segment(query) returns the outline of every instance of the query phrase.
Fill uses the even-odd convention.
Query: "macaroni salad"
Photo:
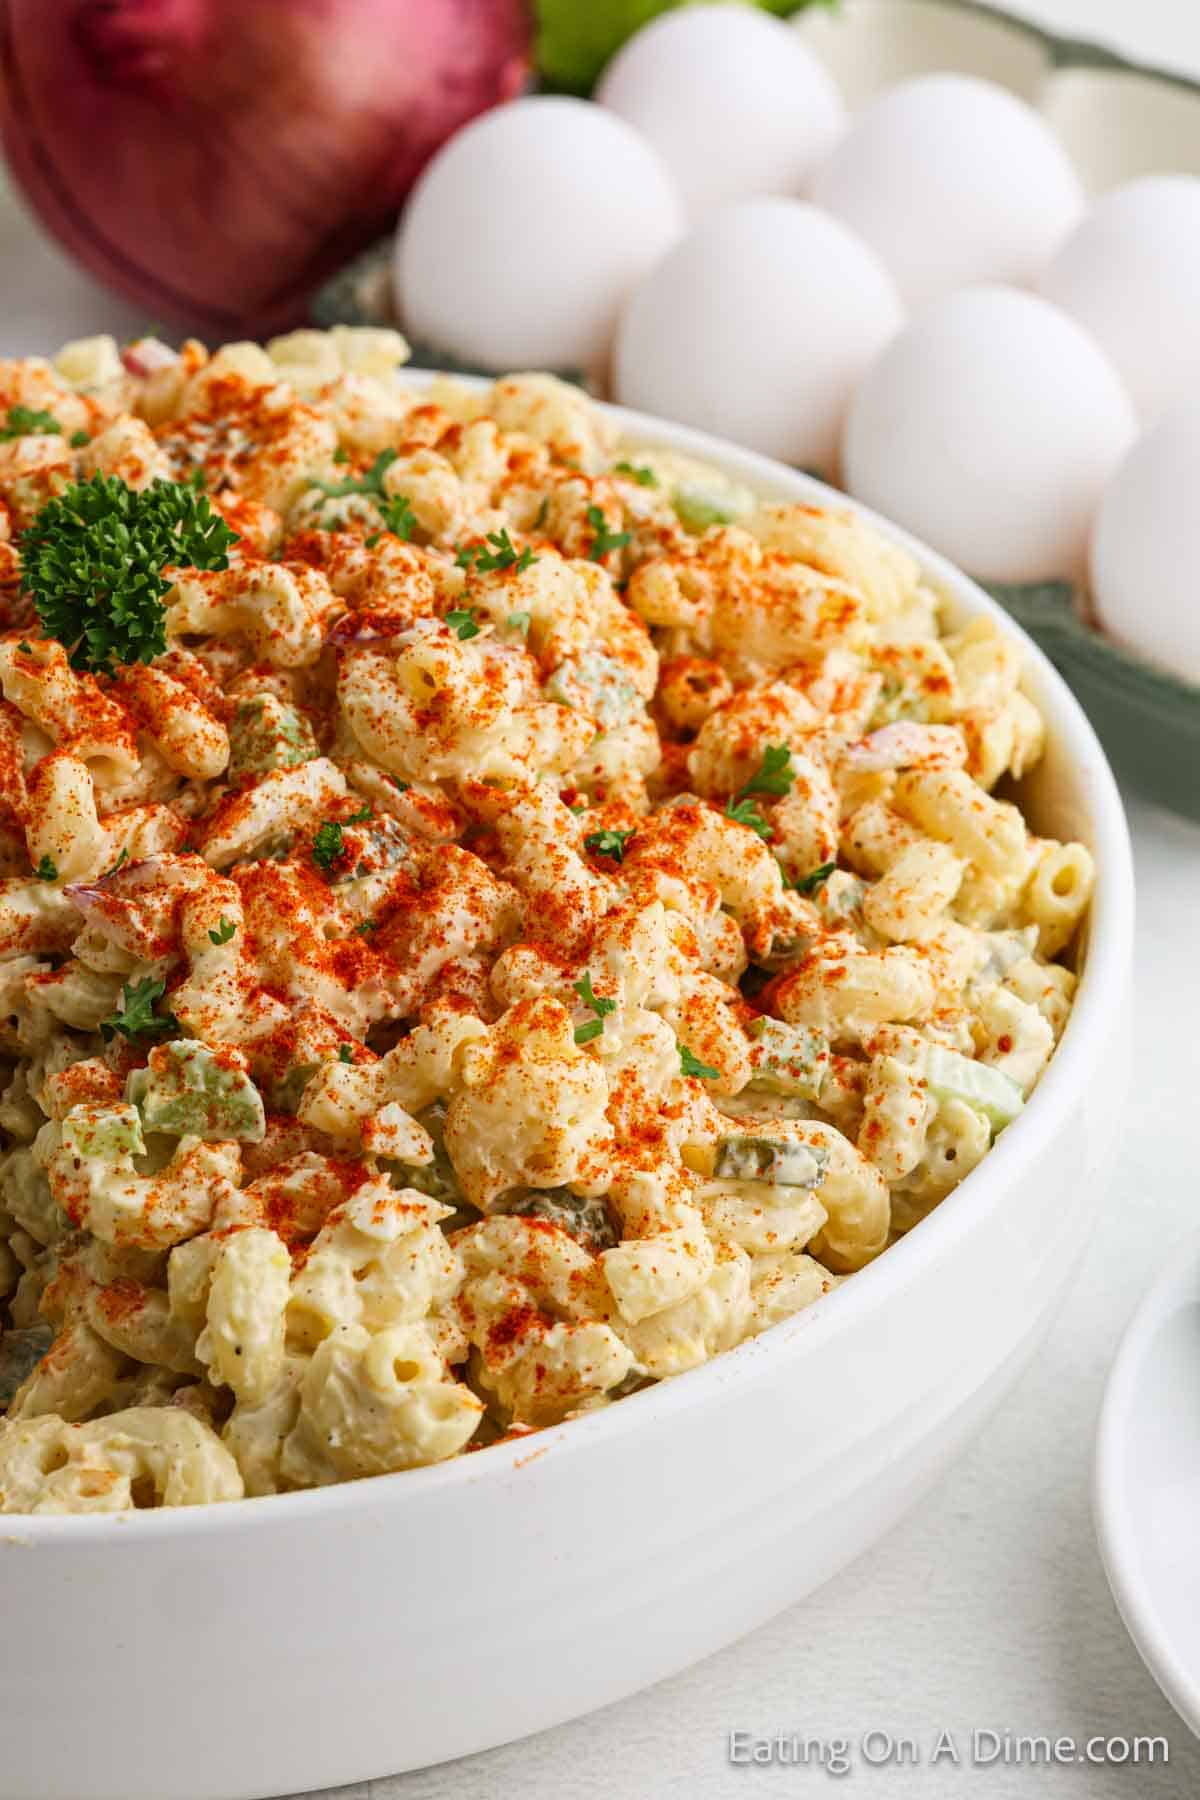
[[[1044,725],[1020,686],[1020,647],[986,618],[949,632],[915,561],[848,511],[764,504],[707,466],[624,444],[586,395],[541,374],[413,391],[395,332],[341,328],[222,348],[86,340],[54,359],[0,363],[0,559],[0,876],[0,1512],[85,1513],[259,1496],[412,1468],[588,1412],[702,1363],[816,1301],[923,1219],[977,1164],[1035,1087],[1067,1019],[1076,978],[1063,961],[1093,888],[1089,851],[1034,835],[1005,787],[1041,757]]]

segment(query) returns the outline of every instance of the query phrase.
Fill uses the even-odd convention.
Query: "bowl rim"
[[[942,1260],[982,1213],[996,1208],[1060,1127],[1120,1017],[1132,955],[1134,907],[1133,861],[1127,823],[1114,776],[1093,728],[1054,665],[998,602],[944,558],[884,518],[816,478],[701,431],[607,403],[595,402],[619,429],[622,448],[676,452],[710,464],[763,499],[854,511],[915,557],[940,594],[969,615],[987,614],[1018,639],[1050,731],[1067,752],[1087,808],[1098,877],[1088,924],[1087,957],[1070,1018],[1059,1045],[1028,1106],[972,1172],[930,1215],[871,1264],[805,1309],[695,1368],[593,1413],[423,1467],[288,1493],[185,1506],[85,1515],[0,1514],[0,1548],[6,1543],[132,1544],[248,1528],[268,1529],[416,1499],[448,1485],[487,1483],[536,1466],[549,1455],[579,1457],[619,1436],[657,1425],[757,1378],[761,1366],[801,1360],[806,1346],[852,1329],[859,1314],[882,1305],[926,1266]],[[422,392],[440,378],[440,371],[401,370],[405,385]],[[482,392],[491,380],[454,374],[450,379]]]

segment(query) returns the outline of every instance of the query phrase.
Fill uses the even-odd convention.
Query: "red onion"
[[[34,0],[0,0],[0,133],[11,167],[47,226],[101,279],[157,316],[167,316],[216,338],[270,331],[297,322],[311,289],[390,225],[416,175],[440,144],[470,117],[518,92],[527,72],[529,25],[524,0]]]
[[[146,377],[164,368],[172,366],[180,361],[178,352],[153,337],[143,337],[122,346],[121,361],[128,372],[140,377]]]

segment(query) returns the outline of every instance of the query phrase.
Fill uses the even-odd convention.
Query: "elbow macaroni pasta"
[[[978,1163],[1036,1085],[1069,1016],[1075,980],[1069,958],[1094,885],[1087,848],[1032,836],[1009,787],[1040,759],[1045,731],[1020,683],[1020,648],[985,618],[950,633],[917,563],[848,511],[764,504],[703,465],[617,443],[607,414],[548,375],[511,375],[481,394],[442,380],[424,395],[404,386],[396,333],[340,328],[206,351],[83,340],[48,362],[0,364],[0,400],[48,411],[64,428],[3,445],[0,510],[16,535],[51,494],[98,471],[137,486],[196,475],[238,537],[224,571],[173,570],[163,655],[100,677],[78,670],[15,594],[0,642],[0,1129],[0,1512],[71,1513],[210,1503],[402,1471],[584,1413],[688,1370],[815,1303],[921,1221]]]

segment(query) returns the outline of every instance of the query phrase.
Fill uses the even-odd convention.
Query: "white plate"
[[[1139,1308],[1123,1340],[1110,1378],[1100,1419],[1095,1469],[1094,1512],[1102,1559],[1120,1614],[1151,1674],[1185,1723],[1200,1736],[1200,1235],[1180,1246]]]

